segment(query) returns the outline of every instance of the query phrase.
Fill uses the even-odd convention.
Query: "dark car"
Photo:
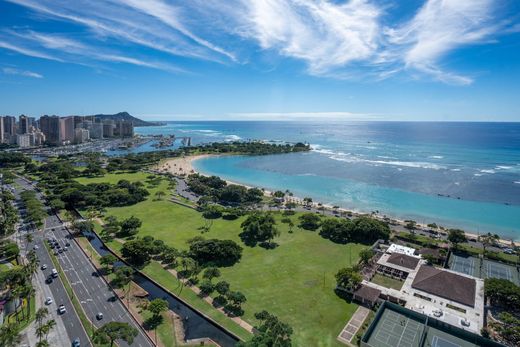
[[[45,282],[48,284],[51,284],[53,281],[52,277],[50,276],[48,277],[47,278]]]
[[[77,338],[75,339],[74,339],[72,343],[72,347],[80,347],[80,340],[81,339]]]

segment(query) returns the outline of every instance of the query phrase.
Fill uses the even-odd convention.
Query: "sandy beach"
[[[197,155],[185,157],[172,158],[162,161],[157,168],[159,172],[170,173],[177,176],[187,176],[194,173],[198,173],[193,166],[193,162],[200,159],[211,157],[216,157],[221,155],[209,154],[200,154],[202,155]],[[304,201],[303,198],[295,196],[287,196],[286,200],[300,205],[304,205]],[[336,211],[341,212],[350,213],[355,216],[366,214],[358,211],[345,209],[340,207]],[[477,239],[478,235],[475,233],[465,231],[466,237]],[[242,185],[248,188],[252,188],[254,187],[237,182],[226,180],[228,184]],[[261,187],[257,187],[264,190],[264,195],[269,197],[272,196],[272,192]],[[391,219],[404,226],[406,224],[404,220],[393,218],[389,216]],[[501,239],[498,241],[508,246],[511,242],[511,240]],[[326,204],[321,204],[325,209],[332,210],[333,206]],[[320,207],[319,202],[313,202],[311,207],[316,208]],[[427,226],[417,222],[417,226],[423,228],[427,228]],[[382,219],[379,215],[375,217]]]

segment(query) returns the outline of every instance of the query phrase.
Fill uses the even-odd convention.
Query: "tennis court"
[[[480,259],[471,256],[467,256],[452,254],[450,258],[450,269],[457,272],[476,277],[480,277]]]
[[[508,265],[488,260],[484,260],[482,268],[482,278],[494,278],[505,279],[510,281],[520,286],[519,280],[518,271],[515,267]]]
[[[476,347],[477,345],[469,341],[460,338],[456,336],[437,329],[432,327],[428,327],[425,339],[423,345],[425,347]]]
[[[369,345],[376,347],[392,347],[396,346],[409,347],[416,347],[419,345],[424,325],[416,320],[410,318],[397,312],[390,310],[385,310],[382,315],[376,328],[369,340]]]

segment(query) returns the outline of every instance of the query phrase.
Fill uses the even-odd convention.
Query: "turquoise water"
[[[489,231],[496,232],[505,237],[517,239],[520,225],[520,206],[514,205],[504,205],[482,202],[452,199],[406,191],[399,189],[383,187],[345,179],[307,175],[288,175],[271,171],[259,171],[248,167],[248,161],[267,161],[272,160],[271,156],[265,157],[217,157],[200,159],[194,162],[194,166],[198,171],[208,174],[220,176],[239,183],[264,187],[271,190],[283,190],[288,189],[296,195],[301,197],[310,196],[316,201],[328,204],[337,205],[350,209],[363,212],[369,212],[377,210],[384,214],[402,219],[410,218],[423,223],[437,222],[444,226],[461,227],[468,231],[473,231],[483,233]],[[298,154],[289,156],[302,156]]]
[[[138,128],[140,134],[172,134],[192,137],[193,143],[242,140],[297,141],[310,143],[313,149],[310,153],[259,157],[228,157],[205,159],[194,164],[200,171],[243,183],[273,189],[289,189],[299,196],[310,196],[315,200],[365,212],[378,210],[383,214],[399,218],[412,218],[420,222],[430,222],[477,232],[495,232],[505,237],[520,239],[520,123],[387,122],[173,122],[161,127]]]

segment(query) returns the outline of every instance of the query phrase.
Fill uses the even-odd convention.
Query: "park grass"
[[[400,291],[404,283],[404,281],[400,281],[380,274],[375,274],[371,281],[372,282],[376,284],[380,285],[384,287],[394,289]]]
[[[217,280],[227,280],[231,285],[231,289],[241,291],[248,298],[243,307],[245,314],[243,318],[255,326],[254,313],[263,310],[267,310],[292,326],[294,330],[293,340],[295,345],[304,346],[339,346],[336,337],[344,325],[356,310],[357,306],[340,298],[334,293],[335,283],[334,275],[340,268],[357,263],[360,251],[366,246],[355,244],[341,245],[322,238],[316,233],[295,228],[294,233],[289,233],[287,225],[280,222],[282,216],[278,213],[274,214],[282,235],[274,240],[279,246],[274,249],[267,250],[263,248],[245,246],[240,239],[242,217],[234,221],[219,219],[213,221],[209,232],[201,234],[200,228],[207,223],[198,211],[172,203],[168,199],[158,200],[154,198],[154,193],[159,190],[165,191],[168,197],[168,183],[165,179],[157,186],[150,189],[150,195],[147,200],[131,206],[107,209],[106,216],[112,215],[122,219],[134,216],[142,220],[142,226],[139,233],[140,237],[149,235],[179,249],[188,249],[186,241],[198,235],[206,238],[229,239],[234,240],[244,248],[243,255],[240,262],[231,267],[221,268],[222,276]],[[178,292],[177,279],[153,260],[143,271],[169,289]],[[144,181],[149,174],[143,173],[111,175],[95,178],[81,178],[80,183],[101,182],[109,182],[114,183],[121,179],[132,181]],[[190,290],[185,287],[180,296],[212,318],[220,313],[198,297]],[[122,246],[116,240],[108,244],[116,251]],[[298,213],[290,218],[297,224]],[[235,323],[228,319],[227,327]],[[215,320],[222,324],[223,320],[219,317]]]

